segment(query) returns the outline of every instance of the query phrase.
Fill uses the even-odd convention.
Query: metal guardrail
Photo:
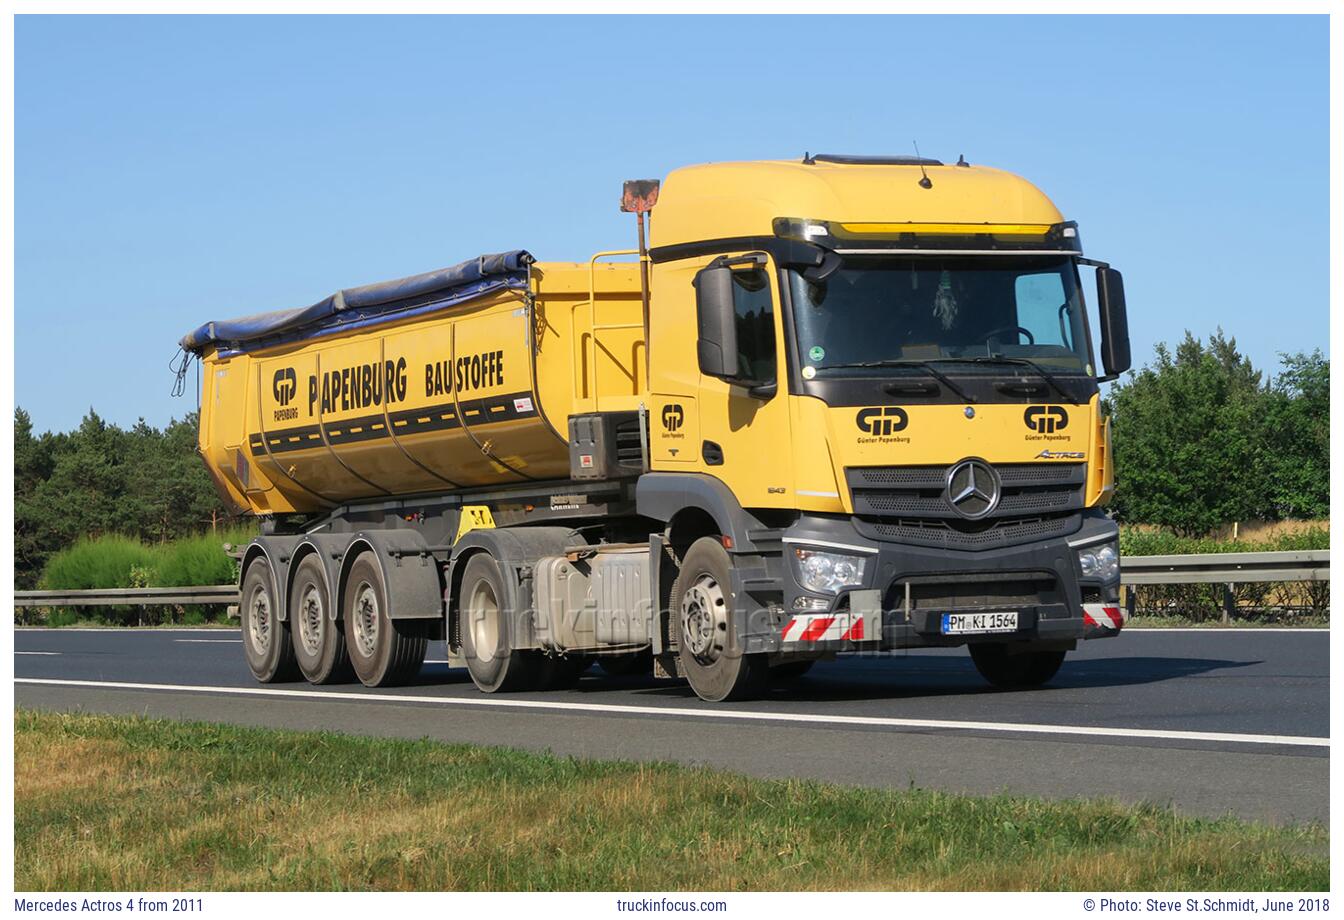
[[[1230,584],[1256,582],[1329,581],[1329,550],[1314,551],[1263,552],[1253,553],[1220,553],[1121,557],[1121,583],[1134,586],[1169,584]]]
[[[121,588],[74,590],[36,590],[15,592],[15,607],[26,607],[145,606],[166,605],[225,605],[238,603],[238,586],[230,585],[144,588]]]
[[[1225,553],[1122,557],[1122,584],[1129,586],[1172,584],[1231,584],[1255,582],[1329,581],[1329,550],[1292,552]],[[236,584],[198,587],[128,588],[77,590],[15,591],[15,607],[138,606],[171,605],[225,605],[238,603],[238,590]]]

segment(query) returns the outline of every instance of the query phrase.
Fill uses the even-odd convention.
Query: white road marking
[[[176,639],[173,641],[180,643],[227,643],[242,644],[242,639]]]
[[[666,707],[507,699],[483,696],[468,698],[334,692],[310,690],[281,690],[259,687],[249,688],[56,679],[14,678],[17,684],[160,691],[308,699],[363,703],[409,703],[484,708],[523,709],[615,714],[629,717],[664,715],[688,719],[757,721],[771,723],[799,723],[838,726],[849,725],[920,730],[949,730],[1161,740],[1175,740],[1242,744],[1329,748],[1330,738],[1065,725],[912,719],[797,713],[775,713],[735,709],[686,709]]]
[[[50,656],[57,656],[63,653],[52,651],[15,651],[15,655],[27,655]]]

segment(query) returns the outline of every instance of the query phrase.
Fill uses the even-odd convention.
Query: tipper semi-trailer
[[[1079,640],[1115,636],[1122,627],[1117,526],[1102,509],[1114,490],[1109,421],[1100,412],[1098,386],[1130,366],[1122,276],[1083,254],[1078,231],[1035,186],[1003,170],[917,158],[814,155],[797,160],[709,164],[678,169],[663,181],[626,182],[621,209],[637,214],[639,249],[599,252],[586,263],[539,262],[523,249],[490,255],[427,274],[342,291],[309,307],[205,324],[181,341],[202,363],[199,451],[225,500],[262,518],[262,534],[241,552],[239,612],[246,660],[258,681],[404,683],[420,670],[429,639],[441,639],[483,692],[564,686],[595,662],[608,672],[683,677],[705,701],[743,698],[839,653],[966,645],[980,674],[996,687],[1034,687],[1049,681]],[[1095,270],[1099,348],[1095,352],[1079,267]]]

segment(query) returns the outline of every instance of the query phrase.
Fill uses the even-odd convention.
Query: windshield
[[[1057,374],[1090,374],[1089,352],[1074,264],[1068,257],[882,256],[846,257],[839,268],[823,281],[809,281],[798,270],[789,273],[800,360],[805,377],[854,376],[874,372],[862,365],[911,362],[946,361],[950,373],[1001,373],[998,357],[1019,364],[1023,358]]]

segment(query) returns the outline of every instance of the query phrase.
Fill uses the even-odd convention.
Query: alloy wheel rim
[[[698,659],[705,662],[711,662],[719,658],[725,647],[727,636],[727,601],[721,586],[712,575],[706,573],[699,576],[683,595],[681,606],[683,640],[691,653]]]
[[[298,621],[300,638],[306,652],[310,655],[317,655],[321,647],[325,613],[322,591],[318,585],[309,583],[305,588],[300,601]]]
[[[372,657],[376,649],[380,622],[378,597],[374,586],[367,582],[362,582],[356,591],[353,620],[357,646],[364,657]]]
[[[269,649],[270,637],[271,617],[269,595],[264,586],[258,585],[253,589],[248,606],[248,620],[249,634],[255,648],[263,653]]]
[[[492,586],[486,580],[480,580],[473,590],[468,604],[469,626],[477,659],[485,661],[492,661],[499,646],[500,634],[498,618],[499,614],[499,605]]]

